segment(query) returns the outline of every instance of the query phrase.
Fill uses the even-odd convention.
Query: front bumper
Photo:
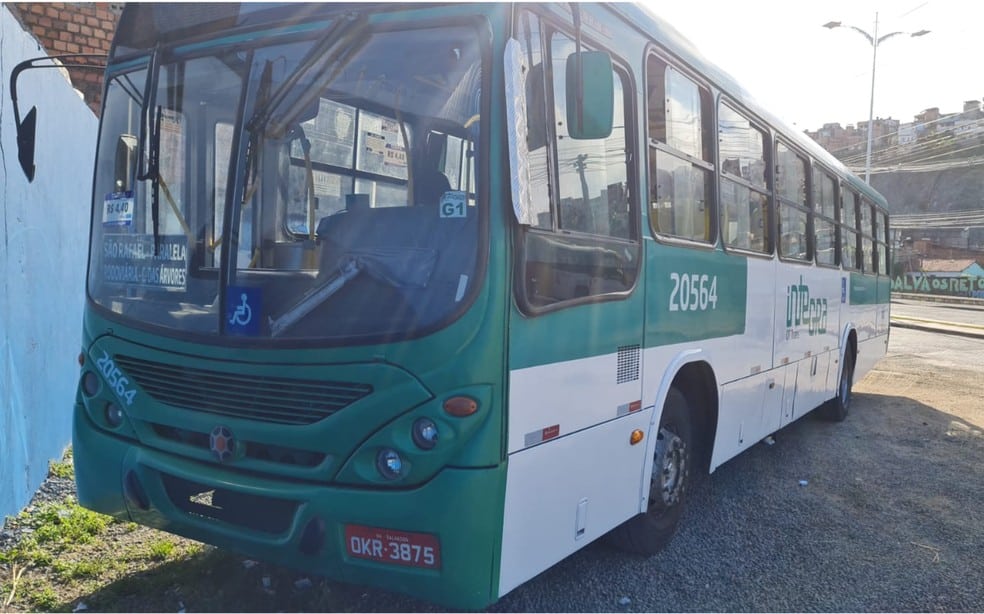
[[[403,490],[344,487],[262,477],[214,463],[192,460],[108,434],[93,425],[81,404],[74,411],[73,447],[79,502],[90,509],[239,552],[246,555],[334,579],[406,593],[458,609],[477,609],[487,605],[497,598],[505,466],[475,469],[445,468],[423,485]],[[345,526],[353,524],[436,536],[440,544],[440,569],[428,569],[384,563],[350,556],[345,548]]]

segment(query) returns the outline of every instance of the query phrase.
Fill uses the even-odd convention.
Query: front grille
[[[299,505],[297,501],[248,494],[221,488],[213,488],[188,480],[161,473],[161,479],[167,496],[176,507],[191,515],[212,519],[253,530],[276,535],[285,533],[290,527]]]
[[[178,407],[219,415],[280,424],[307,425],[320,421],[371,393],[373,387],[367,384],[309,380],[303,380],[207,370],[153,362],[126,356],[115,356],[117,365],[139,384],[143,390],[157,401]]]
[[[243,446],[245,451],[244,457],[267,462],[300,467],[315,467],[322,463],[327,457],[326,453],[315,452],[288,447],[249,441],[238,441],[237,444]],[[153,424],[154,432],[162,438],[201,449],[206,452],[210,450],[210,434],[159,424]]]

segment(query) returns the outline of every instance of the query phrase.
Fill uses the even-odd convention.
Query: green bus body
[[[73,446],[80,503],[91,509],[330,578],[394,590],[458,608],[481,608],[573,551],[646,512],[663,409],[678,390],[694,409],[694,439],[710,469],[837,394],[845,362],[860,375],[886,350],[888,285],[885,201],[816,146],[770,117],[669,27],[631,5],[580,5],[577,33],[569,5],[202,5],[201,16],[181,18],[152,4],[126,8],[107,71],[107,97],[95,179],[89,283],[83,330],[84,364],[74,411]],[[733,228],[717,217],[726,173],[713,161],[685,160],[708,181],[709,210],[687,222],[706,234],[664,234],[646,159],[670,150],[653,142],[646,126],[646,68],[666,61],[699,82],[715,110],[721,94],[772,141],[781,136],[811,172],[827,173],[839,195],[856,198],[854,266],[818,264],[811,237],[809,258],[786,259],[772,237],[760,253],[725,243]],[[576,44],[607,52],[615,61],[616,129],[622,130],[625,178],[601,183],[608,205],[605,237],[565,227],[572,206],[590,204],[591,157],[558,164],[564,146],[581,141],[544,127],[551,177],[574,168],[573,191],[530,226],[514,216],[504,58],[511,37],[530,53],[541,35],[559,50]],[[447,96],[415,92],[411,75],[352,76],[350,64],[378,70],[398,43],[410,58],[437,58],[456,79],[423,74],[415,81]],[[385,199],[412,199],[430,161],[451,178],[426,220]],[[315,83],[329,94],[309,100],[290,80]],[[776,234],[772,183],[762,232]],[[353,242],[335,263],[332,240]],[[557,103],[567,94],[556,86],[542,90]],[[740,188],[754,195],[757,185],[740,178]],[[443,152],[432,159],[426,146],[433,140]],[[202,87],[201,102],[183,101]]]

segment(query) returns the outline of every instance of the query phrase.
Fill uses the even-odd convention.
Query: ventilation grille
[[[158,363],[125,356],[116,356],[117,365],[157,401],[178,407],[220,415],[265,422],[296,425],[308,425],[324,419],[372,392],[372,387],[366,384],[292,379],[205,370]]]
[[[638,380],[639,378],[640,356],[640,345],[631,345],[618,348],[617,371],[617,384]]]

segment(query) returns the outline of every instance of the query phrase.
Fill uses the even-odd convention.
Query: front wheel
[[[839,422],[845,420],[850,409],[852,397],[853,380],[855,359],[854,355],[850,348],[846,348],[836,396],[821,407],[820,414],[821,418],[830,421]]]
[[[610,532],[608,538],[610,543],[620,549],[644,555],[652,555],[663,549],[675,533],[684,508],[686,491],[689,483],[692,454],[692,413],[686,397],[676,388],[670,388],[658,427],[647,511],[630,519]]]

